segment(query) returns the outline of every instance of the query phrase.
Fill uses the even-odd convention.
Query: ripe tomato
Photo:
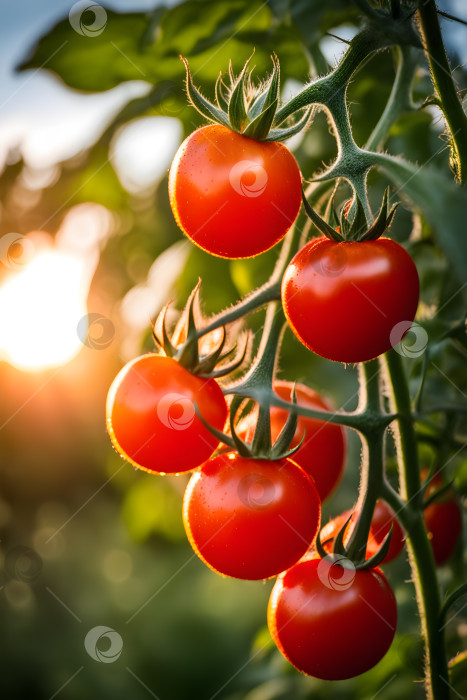
[[[305,433],[303,445],[293,454],[292,459],[312,477],[322,501],[334,490],[341,478],[344,466],[346,453],[346,442],[345,431],[342,426],[315,419],[299,416],[295,435],[291,446],[297,446]],[[303,384],[295,384],[297,404],[314,409],[329,411],[330,407],[320,394]],[[273,441],[277,438],[287,419],[288,412],[280,408],[272,407],[270,412],[271,420],[271,437]],[[288,401],[292,401],[293,382],[275,380],[274,385],[274,391],[281,398]],[[256,422],[256,414],[250,413],[246,422],[246,439],[250,441],[253,435]]]
[[[399,555],[404,546],[404,534],[391,507],[382,500],[378,500],[373,515],[368,539],[366,555],[367,559],[374,555],[380,548],[392,525],[393,529],[389,549],[386,555],[382,561],[383,564],[389,562]],[[349,510],[337,516],[327,523],[321,530],[321,540],[326,550],[331,552],[333,540],[351,515],[351,511]],[[352,520],[347,527],[344,543],[346,543],[351,532]]]
[[[300,559],[315,536],[320,523],[320,500],[314,484],[301,468],[289,459],[274,461],[244,458],[231,451],[214,457],[193,474],[185,492],[183,511],[185,530],[195,552],[207,565],[219,573],[238,578],[253,580],[268,578],[287,569]]]
[[[212,255],[229,258],[244,258],[254,256],[269,249],[281,240],[295,220],[301,204],[301,176],[297,163],[288,149],[280,143],[257,141],[243,136],[221,125],[209,125],[196,130],[181,145],[173,161],[169,175],[169,194],[172,211],[179,227],[194,243]]]
[[[282,302],[288,322],[296,337],[310,350],[330,360],[351,363],[370,360],[385,352],[398,343],[414,319],[419,299],[419,281],[416,267],[408,253],[396,242],[386,238],[371,241],[353,242],[337,242],[321,237],[310,242],[295,255],[285,272],[282,285]]]
[[[108,394],[106,409],[107,428],[113,444],[119,454],[136,467],[150,472],[171,473],[189,471],[209,458],[218,445],[218,441],[196,416],[194,406],[196,402],[202,417],[220,431],[224,426],[227,414],[226,402],[219,386],[214,379],[203,379],[193,375],[171,358],[154,354],[147,354],[137,358],[125,365],[113,382]]]
[[[301,672],[324,680],[342,680],[356,676],[370,669],[380,661],[391,645],[397,625],[397,608],[394,593],[380,569],[358,570],[346,569],[328,559],[316,557],[298,563],[278,578],[271,593],[268,609],[268,626],[274,641],[284,656]]]
[[[462,530],[462,514],[457,500],[452,491],[448,491],[437,500],[424,509],[424,517],[425,525],[431,544],[435,561],[437,565],[441,565],[445,563],[453,553]],[[425,495],[430,496],[434,491],[439,489],[442,485],[442,478],[436,473],[432,479]],[[426,474],[426,469],[422,474]]]

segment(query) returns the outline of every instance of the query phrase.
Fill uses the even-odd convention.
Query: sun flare
[[[78,257],[62,251],[50,249],[38,253],[36,257],[22,269],[7,280],[0,289],[0,357],[21,370],[41,370],[63,365],[73,359],[83,346],[77,331],[78,322],[86,315],[86,301],[88,285],[84,261]]]

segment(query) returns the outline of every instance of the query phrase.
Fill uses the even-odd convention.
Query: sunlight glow
[[[83,346],[77,331],[78,322],[87,314],[86,303],[89,281],[84,262],[81,258],[59,250],[49,249],[38,253],[34,259],[6,281],[0,289],[0,357],[20,370],[40,370],[63,365],[72,360]]]

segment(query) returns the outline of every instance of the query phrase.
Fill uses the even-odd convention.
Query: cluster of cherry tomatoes
[[[107,427],[115,449],[134,466],[152,473],[169,474],[193,471],[184,496],[183,515],[186,532],[194,551],[208,566],[223,575],[252,580],[278,576],[269,601],[268,622],[272,637],[283,654],[300,671],[324,679],[346,679],[368,670],[386,654],[396,631],[397,609],[393,592],[380,568],[355,567],[332,556],[322,558],[314,545],[321,521],[321,504],[339,483],[345,462],[346,442],[342,426],[299,416],[292,446],[299,447],[291,458],[268,459],[243,456],[231,449],[226,450],[206,424],[222,431],[229,411],[220,385],[214,377],[199,375],[165,354],[147,354],[128,363],[114,380],[107,400]],[[171,206],[179,226],[192,241],[211,254],[231,258],[249,257],[266,251],[282,239],[298,215],[301,199],[301,176],[295,159],[283,144],[249,139],[223,126],[213,125],[196,130],[181,146],[170,170],[169,187]],[[329,359],[353,363],[372,359],[391,348],[391,330],[402,321],[412,322],[418,302],[418,277],[413,261],[402,247],[390,239],[338,242],[323,237],[310,241],[291,261],[283,278],[282,300],[287,319],[297,338],[313,351]],[[392,524],[392,539],[384,563],[398,555],[404,544],[404,535],[391,508],[381,500],[374,511],[366,557],[371,557],[380,547]],[[351,531],[354,515],[345,512],[326,525],[320,534],[326,552],[344,526],[344,541]],[[310,409],[331,410],[324,398],[300,383],[295,389],[297,403]],[[287,421],[287,411],[271,407],[271,436],[274,441]],[[241,432],[247,444],[254,432],[257,416],[253,410],[243,421]],[[280,398],[291,401],[293,385],[285,381],[274,381],[274,391]],[[438,562],[450,554],[438,548],[435,524],[433,528],[433,549]],[[434,504],[427,509],[427,526],[436,521]],[[355,643],[355,628],[362,643]]]

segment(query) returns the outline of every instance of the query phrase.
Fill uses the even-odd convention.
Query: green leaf
[[[71,25],[68,17],[60,22],[39,40],[29,57],[19,65],[19,70],[44,68],[58,74],[69,86],[79,90],[94,92],[108,90],[128,80],[154,80],[158,74],[154,38],[148,43],[147,29],[151,18],[149,14],[141,13],[121,14],[106,9],[106,23],[102,33],[88,36],[78,33]]]
[[[393,158],[378,154],[375,158],[381,171],[388,176],[397,187],[397,194],[402,197],[414,208],[421,211],[432,227],[438,244],[444,251],[451,263],[453,270],[461,282],[467,278],[467,237],[463,235],[465,218],[467,210],[467,195],[465,189],[455,184],[442,173],[431,166],[417,167],[398,158]]]

